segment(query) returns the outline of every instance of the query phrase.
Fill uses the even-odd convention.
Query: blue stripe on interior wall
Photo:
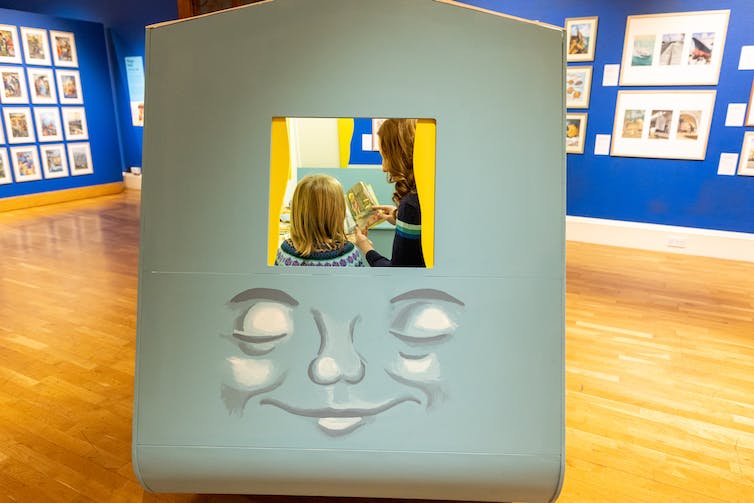
[[[754,233],[754,177],[716,175],[721,153],[740,153],[745,132],[754,129],[750,127],[724,127],[728,103],[748,103],[754,72],[737,70],[742,45],[753,45],[754,8],[751,0],[683,0],[653,0],[610,2],[596,0],[461,0],[468,4],[516,16],[562,26],[566,17],[599,16],[595,61],[573,64],[594,66],[590,106],[587,110],[588,118],[585,151],[583,155],[567,154],[567,211],[569,215],[741,232]],[[621,63],[627,16],[669,12],[730,9],[731,13],[718,86],[602,87],[603,65]],[[593,155],[595,134],[612,134],[617,91],[629,89],[703,89],[718,90],[705,161],[696,161],[614,157]]]
[[[73,176],[39,181],[15,182],[0,186],[0,198],[32,194],[122,181],[122,171],[109,66],[106,48],[104,25],[97,23],[66,19],[43,15],[4,9],[0,9],[0,24],[16,25],[20,41],[20,26],[49,30],[56,30],[74,33],[79,64],[78,68],[66,68],[79,71],[84,100],[84,105],[57,105],[58,109],[69,106],[85,106],[94,173],[90,175]],[[33,110],[38,105],[30,104],[14,106],[27,106]],[[6,144],[0,146],[9,150],[11,145]],[[37,147],[46,143],[37,143]],[[43,68],[58,68],[52,66]]]
[[[372,134],[372,120],[368,118],[356,118],[354,121],[354,131],[351,144],[350,164],[367,165],[382,165],[382,159],[380,153],[375,151],[366,151],[362,150],[362,134]]]

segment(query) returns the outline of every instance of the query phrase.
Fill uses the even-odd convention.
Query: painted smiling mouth
[[[306,417],[316,418],[318,426],[329,435],[342,435],[353,431],[364,424],[375,416],[405,402],[421,403],[419,399],[409,396],[389,400],[379,404],[355,407],[348,406],[342,407],[306,408],[293,406],[272,398],[265,398],[260,401],[260,405],[271,405],[279,408],[291,414]]]

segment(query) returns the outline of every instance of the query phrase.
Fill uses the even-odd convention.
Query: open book
[[[366,184],[363,182],[358,182],[345,193],[347,211],[346,220],[346,232],[350,234],[354,231],[354,227],[357,226],[362,229],[367,229],[377,224],[382,221],[379,217],[379,213],[375,206],[379,205],[377,198],[371,185]]]

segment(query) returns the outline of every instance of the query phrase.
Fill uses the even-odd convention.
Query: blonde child
[[[344,224],[346,207],[343,190],[339,182],[333,177],[318,174],[304,177],[299,181],[294,192],[291,204],[290,238],[283,242],[277,252],[275,265],[290,266],[345,266],[364,267],[365,263],[358,249],[346,239]]]

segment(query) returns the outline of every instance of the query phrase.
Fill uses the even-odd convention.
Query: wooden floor
[[[567,249],[567,471],[560,502],[754,502],[754,264],[649,252],[569,242]],[[130,439],[133,387],[138,241],[138,191],[0,215],[0,500],[31,502],[48,501],[304,502],[333,499],[145,494],[136,481],[130,463]]]

